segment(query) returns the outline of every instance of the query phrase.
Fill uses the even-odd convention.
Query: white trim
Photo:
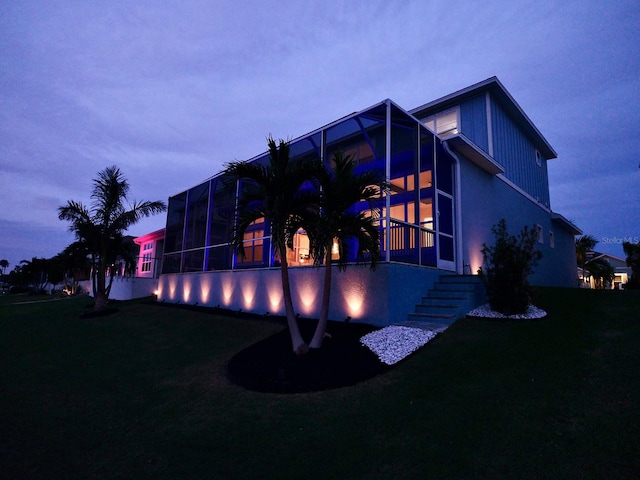
[[[545,211],[551,214],[551,209],[546,206],[537,200],[519,187],[509,180],[502,174],[498,174],[495,176],[512,188],[536,205]]]
[[[453,159],[455,164],[454,183],[454,193],[453,197],[454,203],[455,227],[454,235],[455,251],[455,271],[459,274],[464,274],[464,265],[462,240],[463,236],[462,219],[460,177],[460,165],[461,163],[459,157],[450,148],[447,142],[442,142],[443,148]]]
[[[490,93],[486,91],[485,97],[486,111],[487,131],[488,149],[488,153],[490,157],[494,157],[493,135],[492,126],[492,115]]]
[[[390,182],[391,166],[390,167],[391,157],[391,113],[390,109],[391,105],[391,100],[386,101],[386,107],[385,144],[385,180],[389,186]],[[387,188],[385,192],[385,255],[385,260],[389,263],[391,260],[390,252],[391,238],[390,219],[391,197],[389,188]]]

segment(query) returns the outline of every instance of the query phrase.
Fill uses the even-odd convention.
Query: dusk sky
[[[8,259],[11,271],[22,259],[54,256],[75,240],[66,223],[57,219],[57,208],[72,199],[88,204],[92,178],[108,165],[118,165],[131,184],[132,197],[138,200],[165,200],[217,173],[225,162],[250,158],[266,150],[266,137],[295,138],[343,116],[389,98],[407,110],[496,75],[557,152],[559,157],[549,162],[551,207],[600,241],[597,249],[623,258],[621,239],[640,239],[640,3],[636,1],[352,1],[328,0],[322,2],[274,1],[25,1],[9,0],[0,3],[0,259]],[[128,233],[137,236],[164,227],[165,215],[159,215],[136,224]]]

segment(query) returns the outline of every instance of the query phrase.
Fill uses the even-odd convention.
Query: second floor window
[[[459,109],[456,107],[425,118],[422,120],[425,126],[438,135],[442,137],[459,133]]]

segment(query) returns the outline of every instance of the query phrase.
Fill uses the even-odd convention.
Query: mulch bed
[[[348,386],[373,377],[388,370],[388,366],[381,362],[376,355],[360,343],[360,338],[377,328],[368,325],[339,322],[328,322],[327,333],[331,336],[324,339],[322,348],[310,350],[307,354],[298,356],[293,353],[288,328],[249,347],[235,355],[228,364],[229,378],[235,383],[251,390],[280,393],[292,393],[317,391]],[[311,339],[316,321],[300,319],[299,323],[304,339]]]

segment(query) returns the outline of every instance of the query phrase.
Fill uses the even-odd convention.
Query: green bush
[[[640,241],[636,244],[624,241],[623,244],[623,248],[626,255],[626,263],[631,269],[631,276],[625,285],[625,289],[640,289]]]
[[[485,284],[490,305],[493,310],[506,315],[511,315],[525,313],[531,301],[531,288],[527,279],[543,254],[537,250],[537,243],[538,233],[536,229],[525,226],[518,236],[510,235],[507,229],[507,222],[503,219],[491,228],[495,238],[495,243],[492,247],[484,244],[482,251],[484,264],[479,273]]]

